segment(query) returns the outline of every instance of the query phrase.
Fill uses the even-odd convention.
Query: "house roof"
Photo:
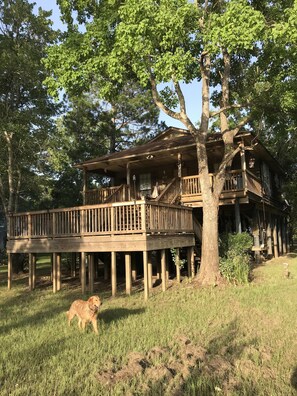
[[[126,168],[128,163],[133,165],[133,167],[144,167],[148,161],[152,166],[152,160],[154,160],[154,164],[162,164],[172,162],[174,156],[181,152],[183,156],[183,160],[192,159],[196,158],[195,142],[193,137],[186,129],[170,127],[156,137],[144,144],[127,149],[122,151],[109,154],[80,163],[74,167],[96,172],[105,172],[105,173],[122,171]],[[283,173],[279,164],[262,144],[252,133],[244,131],[236,136],[237,139],[243,140],[250,145],[252,141],[257,143],[254,149],[256,156],[257,154],[268,162],[276,172]],[[222,146],[222,138],[220,133],[214,133],[209,135],[207,144],[209,146]]]

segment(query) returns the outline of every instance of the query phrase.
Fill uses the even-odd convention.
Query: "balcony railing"
[[[234,192],[239,191],[244,189],[243,172],[242,170],[235,170],[228,172],[226,176],[226,180],[223,188],[222,193],[227,192]],[[200,177],[198,174],[193,176],[187,176],[182,178],[182,195],[201,195]],[[212,183],[215,175],[210,173],[210,176]]]
[[[170,233],[193,232],[192,213],[192,209],[187,207],[171,205],[160,203],[140,201],[131,202],[85,206],[54,210],[12,214],[9,220],[9,239],[21,239],[75,237],[81,236],[102,235],[129,234],[138,233]]]
[[[98,204],[112,202],[121,202],[128,201],[129,197],[128,196],[128,186],[124,184],[118,186],[102,188],[97,189],[93,189],[85,191],[85,204],[88,205]]]
[[[200,175],[193,175],[191,176],[187,176],[180,179],[176,178],[172,180],[158,197],[154,199],[155,202],[172,203],[180,196],[184,202],[189,202],[192,198],[199,201],[201,196]],[[222,192],[222,198],[226,198],[232,194],[241,193],[245,194],[247,190],[261,197],[262,195],[261,181],[252,173],[248,171],[245,172],[241,170],[233,170],[228,172],[227,173],[226,178]],[[103,203],[122,202],[128,201],[131,194],[129,194],[129,186],[122,184],[124,185],[113,187],[103,188],[95,190],[90,190],[86,191],[86,204],[90,205]],[[215,174],[209,174],[212,184]]]

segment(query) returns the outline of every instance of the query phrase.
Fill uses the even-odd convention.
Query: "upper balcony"
[[[193,175],[184,177],[172,179],[168,184],[156,187],[152,189],[151,193],[141,197],[142,192],[125,184],[119,186],[95,189],[85,190],[85,204],[90,205],[103,203],[122,202],[128,201],[131,199],[146,199],[155,202],[160,202],[172,204],[175,203],[181,203],[196,207],[202,207],[202,198],[199,175]],[[220,199],[220,205],[232,203],[236,197],[246,201],[251,194],[256,198],[269,200],[270,198],[264,193],[261,180],[250,171],[234,170],[228,172]],[[215,174],[210,174],[212,180]]]

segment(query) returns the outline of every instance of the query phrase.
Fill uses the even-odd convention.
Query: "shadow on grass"
[[[53,342],[49,342],[45,340],[41,344],[25,348],[21,343],[20,348],[11,352],[10,353],[10,361],[14,364],[4,364],[0,376],[0,384],[4,385],[7,391],[10,390],[12,393],[8,392],[4,394],[11,394],[15,391],[16,382],[20,381],[31,376],[34,371],[38,368],[41,369],[46,363],[49,360],[55,356],[59,355],[63,351],[65,343],[65,337],[57,339]]]
[[[293,370],[291,377],[291,384],[294,389],[297,390],[297,365]]]
[[[8,324],[2,324],[0,328],[0,334],[5,334],[11,330],[28,326],[39,326],[50,320],[51,318],[55,317],[65,310],[64,304],[57,306],[55,303],[54,305],[49,301],[45,308],[40,307],[39,310],[31,314],[23,314],[21,308],[27,305],[32,305],[32,310],[34,310],[35,299],[36,297],[33,293],[27,294],[22,293],[22,295],[18,295],[3,304],[2,313],[2,320],[8,317]]]
[[[222,328],[219,334],[210,341],[206,348],[205,358],[202,360],[198,360],[188,376],[182,380],[177,388],[176,387],[171,391],[172,396],[192,395],[207,396],[218,394],[229,394],[229,392],[236,392],[236,394],[255,395],[259,394],[260,390],[256,383],[249,382],[248,380],[244,383],[239,383],[235,381],[234,367],[242,355],[244,350],[251,345],[255,344],[256,340],[252,339],[248,341],[238,340],[240,329],[237,318],[229,323],[226,327]],[[145,396],[151,396],[160,394],[167,388],[163,378],[151,385]]]
[[[107,325],[108,324],[115,321],[120,320],[129,316],[134,315],[139,315],[144,313],[145,309],[143,308],[135,309],[117,308],[113,308],[111,309],[107,309],[103,311],[99,314],[99,319],[104,321]]]

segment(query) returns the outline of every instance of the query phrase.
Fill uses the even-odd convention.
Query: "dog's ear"
[[[88,301],[89,306],[94,306],[94,296],[93,296],[89,298]]]

